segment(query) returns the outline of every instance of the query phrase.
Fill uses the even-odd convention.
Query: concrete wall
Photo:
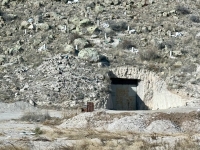
[[[137,94],[136,94],[137,92],[136,85],[113,84],[114,85],[111,85],[112,92],[111,93],[110,102],[108,108],[108,109],[119,110],[136,110],[136,100]]]
[[[188,100],[184,98],[167,90],[167,86],[165,82],[156,74],[152,72],[143,69],[139,69],[134,67],[120,67],[112,69],[109,75],[112,78],[118,78],[135,79],[139,79],[140,81],[138,84],[137,88],[137,92],[138,96],[142,101],[141,104],[138,109],[143,109],[145,103],[145,105],[150,109],[166,109],[172,107],[185,106],[187,101]],[[143,101],[144,103],[143,105],[142,103]]]

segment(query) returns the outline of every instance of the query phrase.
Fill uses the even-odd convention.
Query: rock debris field
[[[116,0],[96,0],[92,1],[86,0],[39,0],[35,1],[19,0],[0,0],[0,150],[12,149],[27,150],[37,150],[42,149],[46,150],[61,149],[91,150],[95,149],[104,150],[120,149],[133,150],[172,150],[183,149],[200,150],[200,41],[200,0],[126,0],[122,1]],[[159,110],[117,111],[106,109],[111,94],[111,76],[116,78],[118,74],[124,77],[135,76],[139,79],[144,79],[145,90],[143,92],[143,102]],[[94,102],[95,112],[80,112],[80,107],[84,106],[88,101]],[[158,107],[164,107],[169,105],[168,109],[162,110]],[[169,99],[171,100],[163,102],[158,98]],[[156,104],[151,104],[152,98],[156,99]],[[161,95],[165,92],[170,96]],[[176,97],[176,101],[172,98]]]

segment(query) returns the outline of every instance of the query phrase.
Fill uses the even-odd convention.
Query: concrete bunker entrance
[[[109,100],[107,108],[113,110],[147,110],[148,108],[145,104],[141,99],[137,93],[137,88],[140,81],[139,79],[135,79],[117,78],[111,78],[111,91]]]

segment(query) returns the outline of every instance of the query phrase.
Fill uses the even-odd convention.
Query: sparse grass
[[[156,149],[175,150],[187,150],[185,149],[194,150],[198,150],[198,144],[194,142],[188,137],[188,139],[182,140],[176,143],[175,142],[175,147],[170,147],[170,143],[163,141],[160,142],[158,139],[160,137],[165,137],[176,136],[175,135],[149,134],[132,133],[132,132],[127,133],[125,132],[110,132],[106,131],[86,130],[66,130],[62,131],[60,130],[56,131],[56,130],[51,133],[56,133],[56,135],[55,139],[57,136],[62,137],[66,137],[70,140],[75,140],[77,141],[72,144],[72,146],[60,146],[59,149],[64,150],[86,150],[101,149],[99,150],[111,149],[111,146],[113,149],[140,150],[152,150]],[[148,142],[149,137],[151,137],[153,141],[154,142]]]
[[[67,110],[63,110],[62,113],[62,119],[69,119],[76,116],[77,115],[81,113],[81,110],[79,109],[65,109]]]
[[[58,125],[62,123],[65,118],[66,120],[72,118],[81,113],[81,109],[65,109],[67,110],[63,110],[61,116],[62,114],[61,118],[55,117],[51,117],[51,118],[44,121],[43,124],[44,125],[51,125],[55,126],[53,125]]]
[[[48,112],[47,111],[43,113],[41,112],[26,112],[21,118],[22,121],[26,121],[39,122],[43,122],[47,120],[50,120],[51,118]]]
[[[63,119],[56,117],[51,117],[51,119],[49,120],[45,120],[43,123],[43,125],[53,126],[58,125],[62,123]]]
[[[83,130],[79,129],[65,129],[67,130],[54,129],[54,130],[44,133],[50,138],[55,139],[59,137],[59,138],[64,137],[66,137],[71,140],[79,140],[87,138],[92,139],[97,138],[103,141],[105,141],[113,139],[120,139],[124,136],[122,135],[126,135],[128,133],[118,132],[114,132],[102,131],[98,131],[91,129],[87,129]]]

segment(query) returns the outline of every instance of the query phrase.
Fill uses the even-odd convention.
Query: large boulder
[[[75,52],[75,50],[73,46],[72,45],[68,45],[68,44],[64,46],[64,52],[71,53],[69,54],[74,54]]]
[[[101,55],[93,48],[86,48],[82,50],[78,53],[78,57],[81,59],[86,60],[90,62],[97,62],[101,59]]]
[[[99,14],[97,13],[102,13],[104,11],[104,7],[100,5],[96,5],[95,10],[96,13]]]
[[[36,24],[36,29],[39,30],[45,31],[49,30],[49,26],[48,23],[40,23]]]
[[[79,38],[74,40],[74,45],[77,45],[79,50],[80,50],[86,47],[89,43],[86,39],[82,38]]]
[[[90,34],[99,34],[101,30],[97,28],[99,27],[96,26],[91,26],[87,28],[87,32]]]
[[[25,29],[23,28],[27,29],[30,24],[26,21],[22,21],[21,24],[20,29]]]

